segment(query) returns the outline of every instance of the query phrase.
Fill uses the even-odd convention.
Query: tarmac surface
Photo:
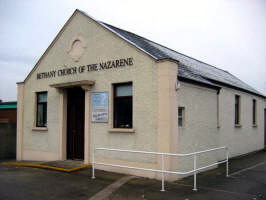
[[[232,200],[239,199],[248,200],[246,199],[255,200],[266,199],[266,151],[261,151],[249,155],[230,160],[230,178],[225,178],[225,166],[221,165],[219,168],[198,174],[197,178],[198,192],[192,192],[193,184],[193,177],[189,177],[175,182],[166,182],[165,186],[166,192],[160,192],[161,186],[161,182],[157,180],[141,178],[137,177],[129,181],[116,190],[106,199],[115,200],[130,200],[159,199],[202,200]],[[125,175],[106,172],[97,170],[96,173],[96,179],[91,179],[91,171],[89,168],[69,173],[36,168],[8,166],[0,165],[0,200],[15,200],[48,199],[50,200],[55,199],[59,200],[64,199],[76,199],[81,200],[91,198],[111,184],[123,177]]]

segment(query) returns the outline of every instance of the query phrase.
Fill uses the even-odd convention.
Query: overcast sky
[[[262,93],[266,94],[266,0],[260,0],[163,0],[157,1],[133,0],[129,1],[125,0],[45,0],[0,0],[0,70],[0,99],[7,101],[16,100],[16,82],[23,81],[34,65],[76,8],[84,11],[92,17],[130,31],[190,56],[230,72]]]

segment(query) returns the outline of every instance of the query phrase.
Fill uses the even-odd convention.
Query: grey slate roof
[[[250,93],[259,95],[264,97],[264,95],[259,92],[233,75],[228,72],[215,67],[180,53],[161,45],[142,37],[135,34],[102,22],[97,22],[113,32],[124,39],[151,56],[156,60],[169,59],[175,60],[179,62],[179,69],[178,78],[184,78],[192,80],[201,83],[215,86],[216,84],[220,85],[224,85],[245,91]]]

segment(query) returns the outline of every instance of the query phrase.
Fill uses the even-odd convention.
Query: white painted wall
[[[90,148],[93,149],[93,144],[97,147],[103,147],[127,149],[134,149],[148,151],[157,151],[157,83],[157,73],[154,60],[130,44],[86,17],[78,12],[65,29],[62,34],[50,49],[48,53],[41,61],[37,69],[31,75],[25,83],[25,92],[23,130],[23,159],[46,160],[51,160],[60,159],[59,147],[60,139],[59,130],[60,116],[60,95],[57,89],[50,87],[51,84],[79,81],[82,80],[92,80],[96,82],[91,92],[109,91],[109,123],[90,123],[90,131],[91,135]],[[107,132],[112,126],[112,83],[133,81],[133,123],[134,133],[113,133]],[[134,59],[134,65],[115,69],[111,69],[94,72],[85,72],[81,74],[36,80],[37,73],[60,69],[67,67],[79,66],[91,64],[129,57]],[[33,131],[35,114],[35,94],[40,91],[48,91],[48,131]],[[70,42],[77,36],[83,38],[86,46],[84,55],[80,58],[79,62],[73,61],[67,52],[69,48]],[[106,154],[98,154],[102,157],[117,158],[121,160],[134,161],[143,161],[152,163],[156,162],[156,158],[152,156],[145,156],[122,154],[104,153]]]
[[[217,132],[217,105],[216,96],[217,91],[213,89],[210,89],[183,82],[180,82],[181,86],[179,90],[177,91],[178,95],[178,105],[184,107],[185,107],[184,127],[179,127],[178,134],[178,153],[189,153],[216,147],[219,146],[219,136]],[[179,164],[180,162],[178,169],[186,171],[193,169],[193,157],[188,157],[186,158],[182,158],[176,159]],[[216,153],[210,153],[199,157],[198,162],[199,166],[203,166],[216,160]],[[177,117],[175,122],[178,123]]]
[[[185,114],[184,127],[179,127],[178,144],[178,153],[187,153],[211,148],[216,147],[225,146],[229,148],[229,156],[232,157],[263,149],[264,147],[264,115],[265,101],[260,97],[236,90],[224,87],[220,90],[219,99],[219,120],[220,128],[217,127],[217,94],[215,90],[181,82],[181,86],[178,92],[178,105],[185,107]],[[225,158],[225,154],[222,152],[220,153],[209,153],[199,159],[199,165],[205,165],[216,160],[221,160]],[[236,94],[241,96],[241,121],[241,127],[235,127],[234,120],[235,113],[234,108]],[[252,99],[257,99],[257,125],[255,128],[252,123]],[[192,159],[179,159],[178,162],[181,163],[180,168],[185,170],[192,169],[193,164]]]
[[[228,146],[230,153],[231,157],[243,154],[262,149],[264,148],[264,115],[265,101],[260,97],[233,89],[223,87],[220,92],[219,98],[220,102],[219,106],[220,110],[220,127],[218,130],[220,145]],[[241,127],[235,127],[234,120],[234,113],[235,95],[240,95],[241,99],[240,102],[240,121]],[[257,127],[253,127],[252,120],[252,99],[257,99]]]

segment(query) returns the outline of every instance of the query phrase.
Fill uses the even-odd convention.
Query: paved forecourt
[[[58,199],[77,199],[79,200],[88,199],[110,188],[116,188],[105,198],[114,200],[125,199],[183,199],[197,200],[204,199],[228,200],[241,199],[266,199],[266,151],[261,151],[249,155],[230,160],[230,168],[231,174],[229,178],[225,178],[225,166],[223,165],[216,169],[202,173],[197,175],[197,180],[198,192],[192,192],[193,184],[193,177],[189,177],[175,182],[166,182],[166,191],[161,193],[161,182],[157,180],[136,177],[123,184],[119,184],[119,187],[113,187],[114,183],[119,183],[123,179],[124,175],[96,170],[96,179],[91,179],[91,168],[84,169],[70,173],[37,168],[9,166],[0,165],[0,199],[25,199],[29,200],[34,199]]]

